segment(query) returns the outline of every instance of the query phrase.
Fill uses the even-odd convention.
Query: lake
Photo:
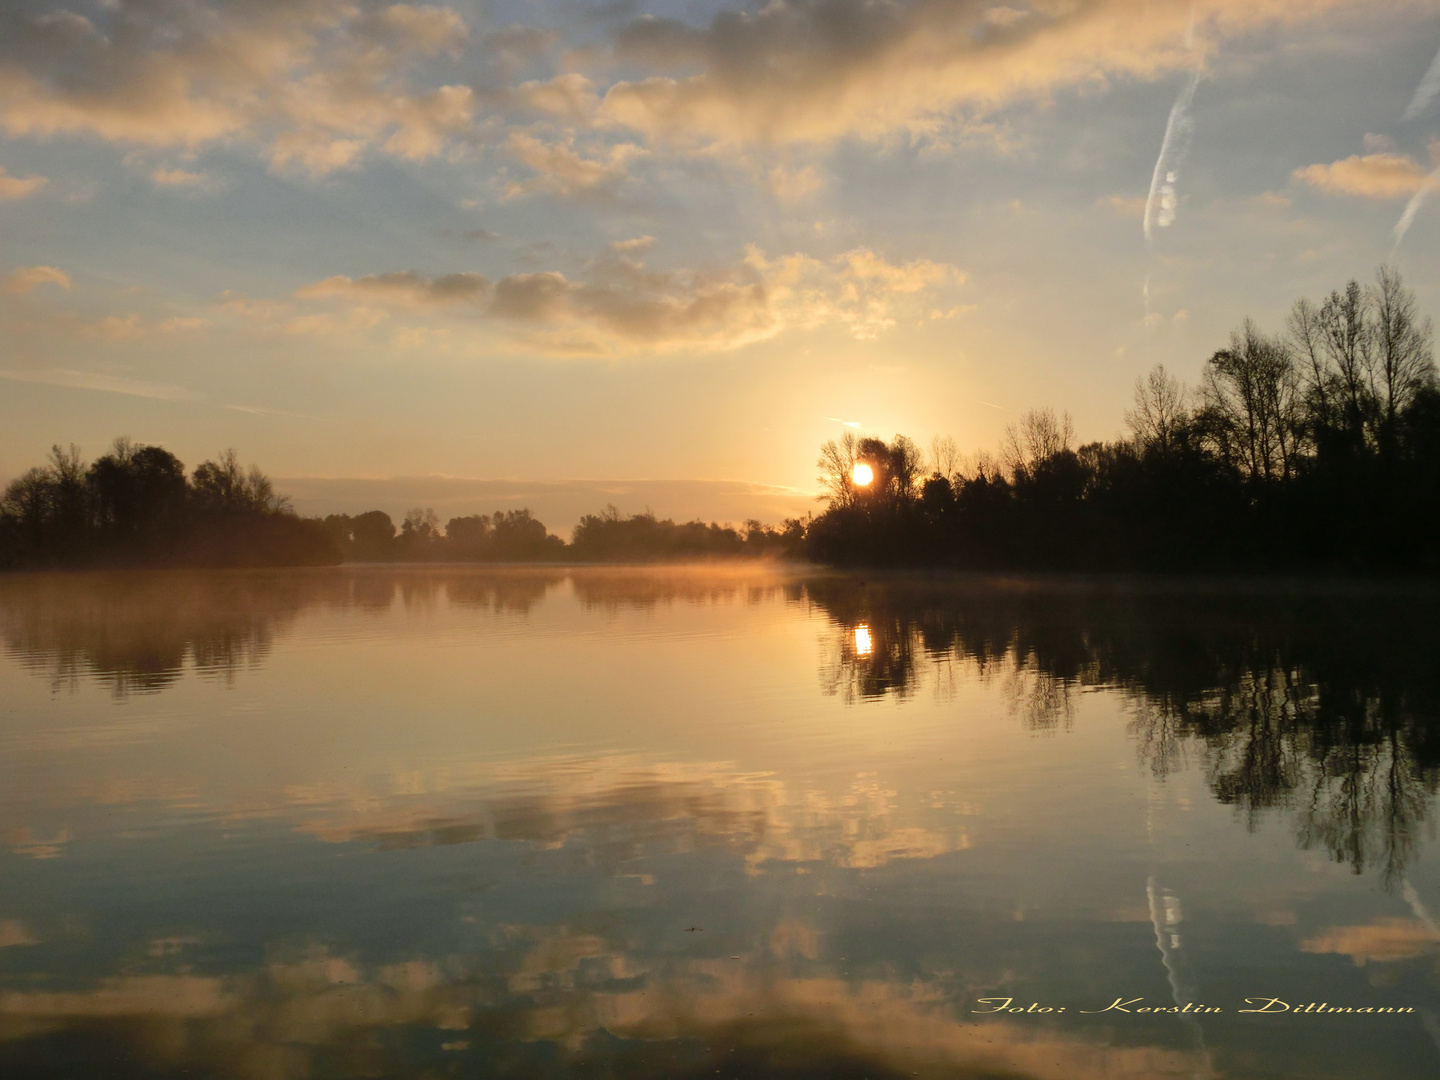
[[[1440,875],[1433,825],[1440,774],[1440,599],[1433,587],[855,576],[760,567],[619,569],[432,567],[262,572],[0,576],[0,1075],[7,1077],[798,1077],[886,1078],[1432,1077],[1440,1063]]]

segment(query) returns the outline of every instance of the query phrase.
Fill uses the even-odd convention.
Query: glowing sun
[[[856,485],[862,487],[867,486],[873,481],[873,471],[870,465],[862,462],[856,464],[853,470],[852,477],[853,481]]]

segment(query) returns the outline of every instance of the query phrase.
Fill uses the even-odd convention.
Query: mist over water
[[[1432,827],[1440,778],[1440,700],[1433,588],[846,575],[745,566],[632,570],[435,567],[172,574],[16,575],[0,579],[0,1068],[4,1076],[448,1076],[1421,1077],[1440,1061],[1424,1020],[1440,1012],[1433,912],[1440,900]],[[1344,1016],[1240,1015],[1246,996],[1415,1011]],[[1164,1007],[1186,999],[1225,1010],[1200,1016],[1098,1012],[1118,996]],[[982,997],[1057,1010],[987,1013]]]

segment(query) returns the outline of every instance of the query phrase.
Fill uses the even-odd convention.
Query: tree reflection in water
[[[8,652],[59,687],[98,677],[116,696],[163,691],[188,669],[223,680],[265,660],[276,640],[306,611],[336,608],[375,613],[449,605],[503,615],[523,615],[568,577],[582,606],[603,611],[665,604],[782,603],[814,605],[831,623],[819,679],[824,692],[851,702],[912,695],[927,682],[943,696],[962,679],[998,682],[1016,714],[1032,731],[1064,730],[1078,690],[1112,688],[1129,696],[1140,755],[1158,777],[1193,762],[1205,770],[1215,798],[1236,808],[1251,828],[1271,809],[1291,813],[1301,847],[1323,849],[1358,873],[1377,867],[1392,882],[1402,873],[1440,786],[1440,678],[1432,670],[1438,647],[1433,588],[1257,585],[1217,587],[1181,582],[1106,582],[899,577],[866,581],[842,575],[757,576],[752,571],[672,568],[638,572],[430,567],[267,572],[15,576],[0,581],[0,640]]]
[[[398,604],[407,610],[431,608],[442,602],[499,614],[525,614],[564,576],[556,570],[412,569],[385,568],[304,571],[174,571],[119,573],[14,575],[0,578],[0,645],[29,669],[47,675],[55,687],[77,688],[83,677],[93,677],[110,687],[115,697],[160,692],[175,683],[189,666],[204,676],[232,679],[243,669],[263,664],[276,642],[304,612],[343,608],[380,615]]]
[[[1292,814],[1300,847],[1323,849],[1358,873],[1376,867],[1390,884],[1400,877],[1440,787],[1440,680],[1433,589],[1258,586],[1207,587],[1197,584],[1008,582],[904,578],[869,584],[838,577],[808,582],[808,597],[829,615],[835,631],[819,676],[823,690],[851,701],[912,694],[927,680],[943,695],[960,669],[981,680],[1000,680],[1026,726],[1042,731],[1067,725],[1077,689],[1116,688],[1132,699],[1132,728],[1142,760],[1161,778],[1192,760],[1204,769],[1216,800],[1236,807],[1252,830],[1266,811],[1280,809]],[[855,646],[860,626],[870,650]]]

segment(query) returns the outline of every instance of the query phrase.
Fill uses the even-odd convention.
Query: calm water
[[[1440,1066],[1440,859],[1432,836],[1440,758],[1440,644],[1434,591],[1051,584],[807,576],[763,570],[572,571],[437,569],[0,579],[0,1075],[7,1077],[954,1077],[959,1078],[1432,1077]],[[1317,1004],[1408,1012],[1296,1012]],[[1217,1012],[1138,1013],[1190,1003]]]

